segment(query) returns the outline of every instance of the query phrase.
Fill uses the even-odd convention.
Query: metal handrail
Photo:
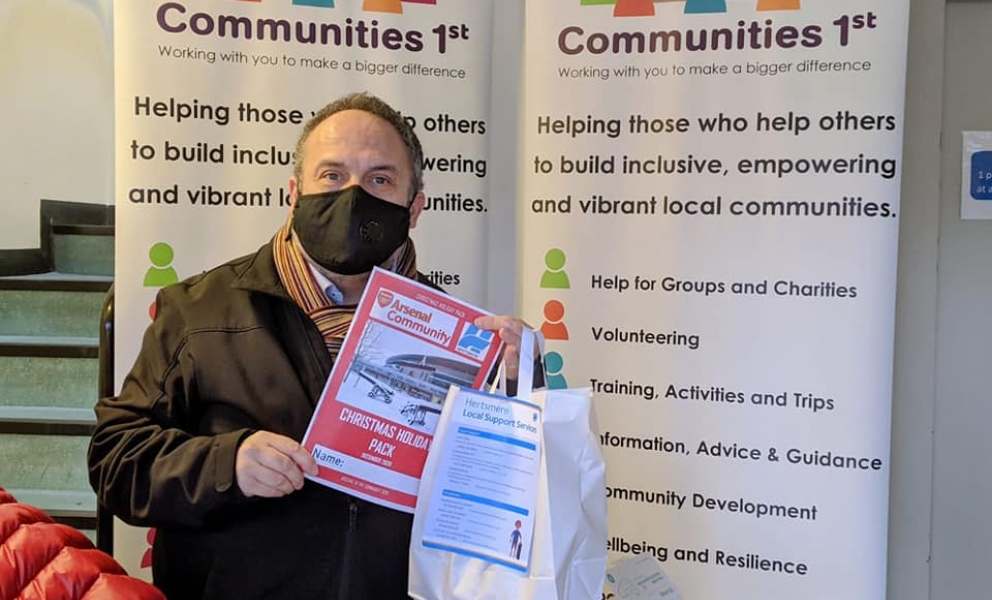
[[[114,284],[111,285],[105,297],[101,312],[98,363],[98,398],[113,396],[115,388],[114,365]],[[97,547],[113,557],[113,537],[114,515],[100,503],[98,498],[96,516],[96,529]]]

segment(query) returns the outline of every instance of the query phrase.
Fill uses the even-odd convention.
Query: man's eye
[[[389,183],[389,179],[387,177],[383,176],[374,176],[372,179],[373,183],[377,185],[386,185]]]

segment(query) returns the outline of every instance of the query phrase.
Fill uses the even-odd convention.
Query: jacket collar
[[[240,289],[265,293],[292,301],[281,281],[276,268],[271,241],[259,249],[256,253],[246,258],[239,267],[240,273],[231,286],[236,289]]]

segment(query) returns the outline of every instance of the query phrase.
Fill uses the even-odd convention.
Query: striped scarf
[[[349,328],[357,306],[338,306],[333,303],[315,279],[306,258],[292,242],[291,217],[273,238],[273,250],[276,267],[281,281],[290,296],[303,311],[309,316],[323,336],[332,359],[336,359]],[[414,280],[417,273],[415,251],[413,241],[408,239],[394,260],[382,266]]]

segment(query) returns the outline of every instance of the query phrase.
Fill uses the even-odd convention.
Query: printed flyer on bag
[[[314,481],[384,506],[411,513],[415,509],[420,478],[444,402],[451,385],[480,390],[500,355],[502,343],[497,333],[474,327],[474,320],[489,313],[405,277],[377,268],[373,272],[358,307],[352,324],[302,443],[316,459],[320,470]]]
[[[449,410],[444,413],[438,439],[440,455],[430,491],[422,543],[426,546],[482,559],[526,573],[529,567],[541,458],[541,407],[523,400],[464,390],[451,389]]]

